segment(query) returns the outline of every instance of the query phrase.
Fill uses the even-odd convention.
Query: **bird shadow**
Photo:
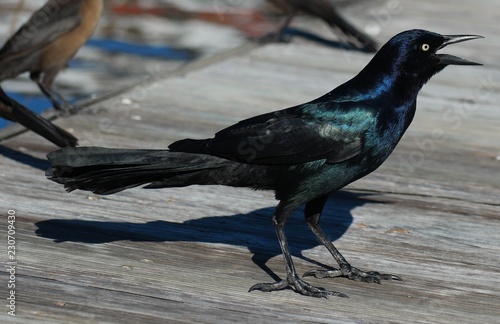
[[[69,242],[75,242],[91,244],[100,244],[123,240],[147,242],[194,242],[217,243],[239,246],[245,246],[253,254],[252,261],[275,280],[280,278],[265,265],[269,259],[282,254],[272,224],[271,219],[274,209],[270,207],[253,211],[247,214],[238,214],[230,216],[212,216],[186,221],[182,223],[163,221],[153,221],[145,223],[91,221],[71,219],[54,219],[42,221],[35,223],[38,228],[35,232],[38,236],[51,239],[56,243]],[[346,231],[353,222],[352,209],[364,205],[368,200],[371,204],[376,202],[364,198],[371,194],[342,191],[336,193],[330,198],[325,207],[321,225],[332,241],[339,239]],[[290,251],[292,255],[322,267],[332,268],[317,261],[309,259],[303,255],[303,251],[316,247],[320,244],[308,228],[303,218],[303,208],[296,211],[288,221],[285,228],[290,243]]]
[[[23,153],[2,145],[0,145],[0,155],[15,161],[34,168],[39,169],[43,171],[47,170],[50,166],[50,163],[46,159],[42,159]]]

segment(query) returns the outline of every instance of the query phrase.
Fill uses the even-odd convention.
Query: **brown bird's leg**
[[[351,266],[348,261],[344,258],[338,250],[327,237],[323,231],[319,226],[320,218],[324,205],[328,199],[328,195],[311,200],[306,204],[304,212],[307,224],[311,230],[329,251],[338,263],[340,269],[330,270],[312,270],[307,272],[302,276],[313,276],[317,278],[322,278],[345,277],[355,281],[378,283],[382,280],[401,280],[401,278],[395,275],[387,274],[383,274],[373,271],[365,272]]]
[[[45,71],[42,79],[40,71],[30,73],[30,79],[37,84],[40,89],[45,96],[51,101],[55,109],[62,112],[72,114],[76,113],[77,107],[69,103],[57,92],[52,88],[52,84],[55,78],[59,71],[59,69],[52,69]]]

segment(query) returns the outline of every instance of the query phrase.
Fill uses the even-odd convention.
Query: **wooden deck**
[[[446,51],[485,63],[485,67],[449,67],[429,82],[421,92],[416,119],[395,152],[379,170],[331,197],[323,216],[323,227],[347,259],[356,267],[401,275],[403,282],[384,282],[380,285],[352,282],[346,279],[309,279],[312,283],[347,294],[350,298],[315,299],[302,296],[290,290],[272,293],[246,292],[256,282],[272,281],[284,274],[284,266],[270,221],[275,202],[272,193],[222,187],[194,187],[166,190],[131,190],[111,196],[97,196],[82,192],[67,194],[61,186],[44,179],[45,155],[56,147],[28,131],[5,140],[0,144],[0,236],[3,247],[7,245],[7,211],[16,211],[16,319],[7,314],[8,280],[7,265],[0,273],[0,322],[73,323],[371,323],[394,322],[445,323],[500,323],[500,108],[500,35],[497,0],[421,1],[402,0],[400,9],[384,16],[389,4],[379,3],[370,11],[356,6],[347,10],[350,16],[362,26],[363,22],[380,25],[379,43],[383,43],[399,31],[419,27],[447,34],[481,34],[487,38],[454,46]],[[297,104],[320,96],[353,76],[371,59],[370,55],[329,48],[299,40],[290,44],[248,45],[222,56],[158,76],[134,88],[84,109],[79,115],[55,121],[76,134],[84,145],[137,148],[163,148],[173,141],[187,137],[203,138],[245,117]],[[315,240],[298,212],[285,227],[299,272],[336,264],[325,248]],[[307,22],[328,36],[330,32],[319,22]],[[16,126],[0,132],[3,137],[16,131]],[[0,258],[6,264],[7,256],[5,247]]]

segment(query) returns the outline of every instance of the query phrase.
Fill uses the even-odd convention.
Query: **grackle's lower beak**
[[[447,65],[483,65],[480,63],[448,54],[436,54],[436,55],[440,61],[440,64]],[[448,45],[462,42],[466,41],[480,38],[484,38],[483,36],[475,35],[444,35],[445,40],[439,49],[446,47]]]

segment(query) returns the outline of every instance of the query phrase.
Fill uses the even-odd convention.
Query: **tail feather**
[[[100,194],[110,194],[149,183],[153,183],[149,188],[166,187],[177,187],[195,184],[217,184],[217,177],[209,171],[220,170],[228,166],[232,162],[219,158],[207,155],[178,152],[171,152],[167,150],[150,150],[116,149],[93,147],[80,147],[76,148],[66,148],[50,153],[47,157],[53,166],[46,171],[46,175],[50,180],[63,184],[68,191],[77,189],[90,191]]]
[[[58,150],[48,154],[47,157],[53,166],[70,166],[74,168],[83,167],[87,167],[105,165],[113,166],[126,165],[139,165],[144,164],[155,159],[155,155],[158,160],[165,151],[159,150],[133,149],[118,149],[98,147],[80,147],[71,149],[72,148]]]
[[[68,132],[33,112],[8,96],[0,87],[0,116],[7,119],[18,123],[38,134],[60,147],[75,146],[77,145],[78,139]]]

